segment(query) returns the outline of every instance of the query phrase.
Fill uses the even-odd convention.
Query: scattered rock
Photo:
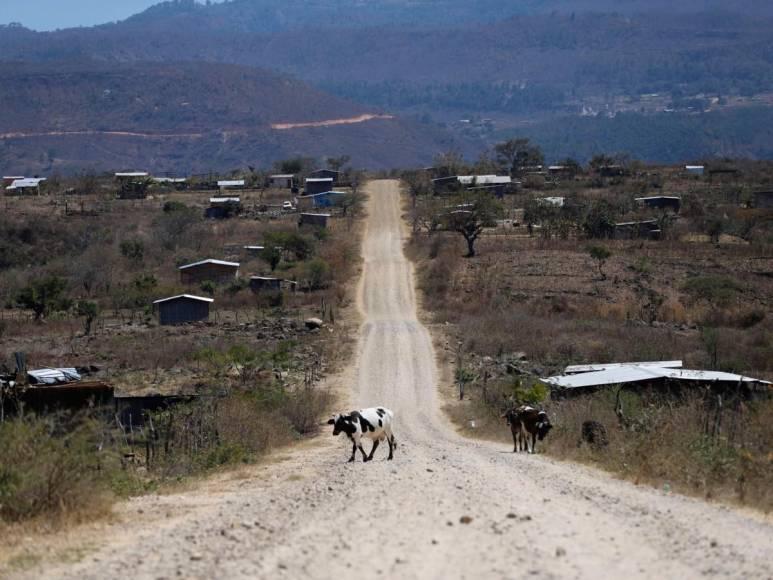
[[[565,549],[561,547],[557,547],[555,553],[556,557],[562,557],[566,555],[566,551]]]
[[[199,553],[192,553],[190,556],[190,560],[193,561],[200,561],[203,559],[203,555]]]
[[[460,518],[460,523],[463,524],[470,524],[473,520],[473,518],[465,515]]]
[[[515,513],[511,512],[506,515],[506,517],[509,519],[514,519],[518,516]]]
[[[710,545],[710,547],[715,548],[718,546],[718,542],[715,540],[711,540]]]
[[[321,328],[324,324],[322,320],[318,318],[310,318],[305,320],[305,324],[306,328],[312,330]]]

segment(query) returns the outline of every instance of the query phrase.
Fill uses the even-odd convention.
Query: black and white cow
[[[535,453],[536,444],[537,440],[542,441],[553,427],[546,412],[527,405],[523,405],[517,408],[508,410],[501,418],[505,418],[510,426],[514,443],[514,452],[522,451],[526,451],[530,453]],[[531,449],[529,449],[529,438],[531,438]]]
[[[393,452],[396,446],[395,438],[392,432],[393,412],[383,407],[356,410],[348,414],[338,414],[329,420],[328,424],[334,426],[333,435],[337,437],[342,431],[353,442],[352,453],[349,462],[354,462],[357,448],[361,451],[364,462],[370,461],[381,441],[386,440],[389,446],[389,453],[388,460],[393,460]],[[373,440],[373,446],[369,455],[366,455],[361,442],[362,438],[367,438]]]

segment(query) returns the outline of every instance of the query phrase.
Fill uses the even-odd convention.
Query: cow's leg
[[[515,454],[518,450],[519,439],[519,435],[518,431],[515,427],[515,426],[511,424],[511,428],[512,438],[513,436],[514,447],[513,451]]]
[[[537,435],[536,433],[531,433],[531,454],[535,454]]]
[[[374,440],[372,449],[368,457],[368,461],[372,460],[375,452],[380,442],[377,438],[376,440]]]
[[[356,451],[357,447],[357,443],[352,439],[353,444],[352,453],[350,459],[349,458],[348,462],[354,462],[355,460]]]
[[[363,461],[364,462],[370,461],[369,460],[369,459],[363,448],[361,441],[360,442],[358,445],[358,447],[362,455]]]
[[[393,452],[396,446],[395,439],[395,437],[390,433],[388,436],[387,440],[389,445],[389,451],[388,460],[392,460],[393,458]]]

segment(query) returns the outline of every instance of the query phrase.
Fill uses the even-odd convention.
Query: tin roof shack
[[[183,191],[188,189],[188,182],[187,178],[163,177],[153,177],[152,180],[155,184],[173,189],[177,191]]]
[[[294,174],[277,174],[269,176],[269,186],[273,188],[282,189],[292,189],[294,184],[295,176]]]
[[[701,165],[685,165],[685,172],[689,175],[697,177],[704,176],[705,166]]]
[[[25,179],[25,176],[2,176],[2,184],[3,188],[5,188],[11,185],[14,181],[18,180]]]
[[[330,214],[321,214],[305,213],[301,213],[299,220],[299,227],[308,226],[323,228],[327,228],[328,222],[331,216]]]
[[[219,197],[211,197],[209,201],[211,206],[205,210],[205,217],[209,219],[226,219],[240,214],[242,209],[241,202],[241,198],[237,196],[233,196],[225,197],[221,196]]]
[[[338,206],[342,204],[347,194],[345,192],[331,191],[327,192],[301,196],[297,199],[299,209],[304,210],[319,208],[326,208]]]
[[[22,178],[13,180],[5,189],[6,195],[40,195],[41,183],[47,180],[44,178]]]
[[[460,190],[461,186],[459,181],[458,176],[449,176],[445,177],[441,177],[432,179],[432,184],[434,195],[440,195],[454,193]]]
[[[167,410],[175,406],[210,399],[214,399],[221,395],[179,394],[171,395],[153,394],[136,396],[119,394],[114,397],[114,412],[124,430],[132,430],[136,427],[143,427],[146,423],[149,414]]]
[[[567,367],[564,375],[550,377],[542,380],[557,392],[558,396],[569,396],[586,393],[613,386],[626,386],[638,388],[655,388],[678,394],[686,388],[707,387],[716,392],[733,392],[752,399],[757,393],[769,393],[772,383],[762,380],[726,372],[682,369],[682,361],[665,361],[663,362],[628,363]]]
[[[280,292],[282,288],[282,279],[271,277],[251,276],[249,285],[251,290],[256,293],[265,292]]]
[[[679,213],[681,206],[681,198],[674,196],[652,196],[648,197],[635,198],[635,201],[641,205],[651,208],[671,211],[674,213]]]
[[[115,174],[115,178],[118,183],[119,190],[118,195],[119,199],[127,200],[132,199],[145,199],[147,195],[147,191],[150,184],[150,178],[148,173],[144,172],[121,172]]]
[[[328,192],[333,190],[334,184],[333,178],[327,177],[322,178],[307,178],[305,181],[305,195],[311,195]]]
[[[210,305],[214,300],[211,298],[200,297],[192,295],[185,294],[159,300],[153,303],[158,311],[159,323],[162,325],[177,325],[208,320],[209,317]]]
[[[197,285],[204,281],[209,281],[217,283],[228,283],[234,280],[238,275],[240,263],[223,261],[214,259],[208,259],[179,267],[181,283],[188,285]]]
[[[468,176],[458,176],[457,179],[463,188],[469,191],[485,191],[490,192],[500,197],[509,192],[512,186],[512,180],[510,176],[487,175],[470,175]]]
[[[762,209],[773,209],[773,191],[769,191],[765,192],[757,192],[753,194],[753,203],[755,208]]]
[[[319,170],[312,171],[309,175],[310,178],[328,178],[333,180],[333,184],[335,185],[339,183],[340,176],[340,172],[336,170],[328,169],[317,169]]]
[[[243,179],[241,180],[219,180],[217,183],[218,188],[223,191],[228,190],[240,190],[245,188],[246,183]]]
[[[656,219],[618,223],[614,225],[613,239],[647,239],[656,240],[660,239],[662,232]]]

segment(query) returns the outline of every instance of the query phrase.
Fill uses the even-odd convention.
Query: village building
[[[201,261],[179,267],[181,283],[189,285],[195,285],[205,281],[210,281],[216,283],[229,283],[237,277],[240,265],[240,263],[211,259]]]
[[[701,165],[685,165],[685,172],[690,175],[697,176],[703,176],[705,171],[705,166]]]
[[[47,180],[44,178],[23,178],[14,180],[5,188],[6,194],[13,195],[40,195],[40,187],[42,182]]]
[[[115,173],[114,176],[119,185],[118,197],[123,200],[134,199],[145,199],[147,195],[147,191],[150,177],[148,172],[123,172]]]
[[[327,192],[302,196],[298,197],[298,208],[302,210],[325,207],[325,208],[337,206],[341,204],[345,198],[346,194],[345,192],[329,191]]]
[[[281,279],[273,277],[252,276],[249,283],[250,289],[254,292],[276,292],[281,291],[282,283]]]
[[[333,178],[327,177],[320,178],[307,178],[305,181],[305,195],[311,195],[328,192],[333,190],[334,182]]]
[[[328,178],[333,180],[333,185],[338,184],[340,176],[340,172],[336,170],[328,169],[317,169],[319,170],[312,171],[309,175],[310,178]]]
[[[237,214],[241,211],[241,198],[238,196],[218,196],[209,198],[210,207],[205,212],[205,217],[212,219],[222,219],[230,217]]]
[[[294,174],[277,174],[269,176],[269,184],[271,188],[282,189],[292,189],[294,184],[295,176]]]
[[[566,368],[563,375],[541,379],[560,395],[566,396],[575,394],[591,392],[602,388],[615,387],[654,388],[664,390],[679,391],[686,388],[706,387],[714,391],[732,391],[748,396],[757,391],[770,391],[771,383],[763,380],[731,373],[714,371],[683,369],[682,361],[616,363],[612,364],[579,365]]]
[[[176,325],[208,320],[210,307],[214,300],[211,298],[200,297],[192,295],[184,294],[155,301],[153,304],[157,308],[160,325]]]
[[[659,239],[662,233],[658,220],[653,219],[646,220],[616,223],[614,226],[613,239],[650,239],[655,240]]]
[[[227,190],[244,189],[246,184],[245,180],[241,179],[242,180],[221,180],[217,181],[217,185],[220,190]]]
[[[331,216],[330,214],[321,214],[305,213],[301,213],[299,220],[299,227],[308,226],[318,227],[323,228],[327,228],[328,222]]]
[[[668,210],[678,213],[681,207],[681,198],[676,196],[651,196],[645,197],[635,198],[635,201],[641,205],[651,208],[657,209]]]

